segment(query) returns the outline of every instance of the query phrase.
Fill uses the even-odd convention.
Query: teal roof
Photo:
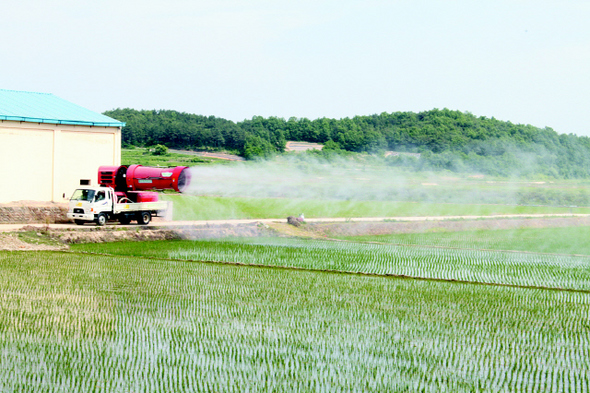
[[[115,127],[123,127],[125,124],[107,116],[94,112],[53,95],[54,94],[7,90],[0,89],[0,120],[22,121],[27,122],[57,124],[80,125]]]

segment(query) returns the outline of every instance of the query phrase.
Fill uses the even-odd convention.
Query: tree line
[[[325,143],[325,152],[313,154],[327,155],[348,152],[380,153],[388,150],[421,153],[421,158],[403,156],[389,157],[389,164],[421,170],[475,171],[497,175],[517,174],[522,175],[539,174],[557,178],[590,178],[590,139],[572,134],[559,134],[550,128],[542,128],[475,116],[471,113],[444,109],[435,109],[418,113],[408,112],[395,112],[339,119],[322,118],[313,120],[302,118],[255,117],[238,123],[217,117],[183,113],[171,110],[150,110],[117,109],[103,113],[127,124],[122,131],[123,145],[147,146],[161,144],[171,148],[194,149],[226,149],[248,158],[269,157],[285,151],[286,140]]]

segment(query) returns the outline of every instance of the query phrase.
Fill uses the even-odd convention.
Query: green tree
[[[262,138],[258,136],[249,135],[246,140],[246,141],[242,155],[247,159],[250,160],[261,158],[269,158],[277,153],[277,151],[273,145],[269,141]]]

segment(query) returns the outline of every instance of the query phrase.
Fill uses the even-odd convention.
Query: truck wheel
[[[143,225],[148,225],[151,220],[151,216],[150,212],[142,212],[138,217],[138,224]]]
[[[131,219],[127,216],[122,216],[119,220],[120,224],[124,225],[128,225],[131,221]]]
[[[75,224],[78,225],[84,225],[85,223],[85,221],[83,220],[74,220]]]
[[[96,224],[99,226],[103,226],[105,225],[107,221],[107,217],[104,213],[100,213],[97,217],[96,220]]]

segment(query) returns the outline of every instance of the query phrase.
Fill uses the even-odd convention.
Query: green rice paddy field
[[[61,392],[82,391],[204,391],[237,392],[253,391],[398,392],[519,392],[590,391],[590,257],[467,249],[440,248],[447,239],[423,239],[421,244],[371,244],[358,241],[332,241],[279,238],[261,238],[74,245],[71,252],[0,252],[0,390]],[[490,233],[492,243],[499,244],[501,235]]]
[[[173,202],[174,206],[173,215],[174,220],[217,220],[226,219],[273,218],[286,217],[290,215],[297,215],[304,211],[306,218],[321,217],[396,217],[419,216],[458,216],[462,215],[485,216],[508,214],[590,214],[590,207],[531,206],[509,205],[490,205],[459,203],[436,203],[428,202],[335,200],[300,198],[227,197],[162,194],[162,198]]]
[[[371,242],[404,245],[433,246],[438,247],[496,250],[507,250],[542,253],[567,254],[590,255],[590,227],[583,226],[575,227],[535,228],[502,229],[490,230],[452,231],[438,231],[418,233],[403,233],[380,235],[350,236],[331,236],[339,239],[360,242]]]

